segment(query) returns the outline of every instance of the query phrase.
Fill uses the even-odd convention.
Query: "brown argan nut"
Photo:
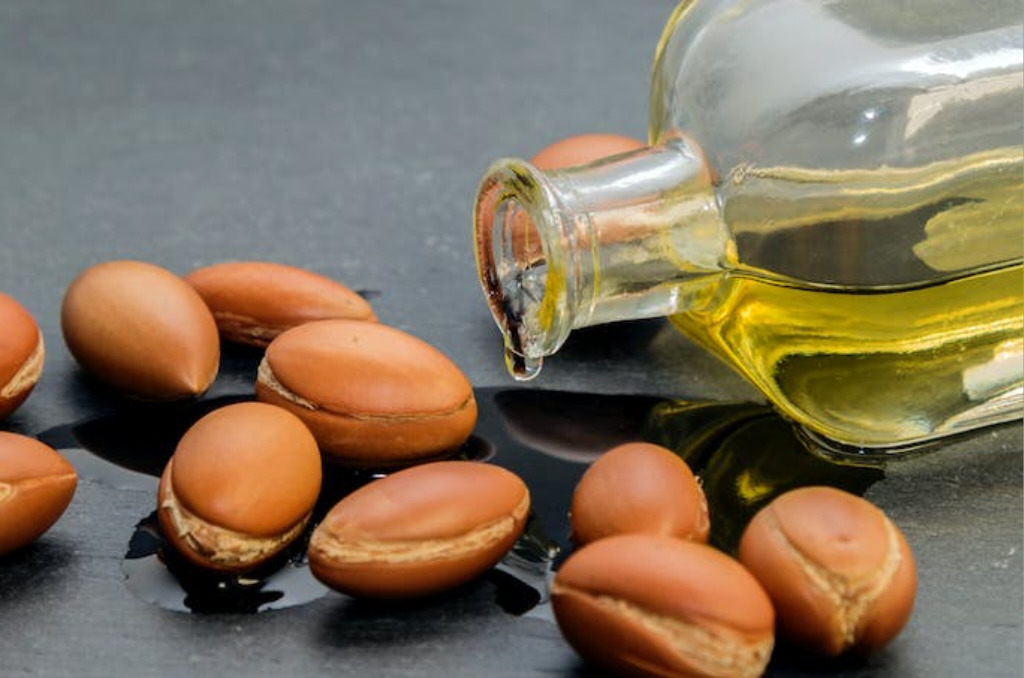
[[[283,409],[262,403],[247,402],[224,406],[199,419],[182,437],[161,478],[158,493],[158,520],[165,537],[175,549],[196,565],[220,571],[246,571],[268,561],[299,537],[308,521],[321,487],[321,460],[314,438],[299,419]]]
[[[366,300],[348,287],[325,276],[293,266],[263,261],[222,262],[198,269],[185,276],[184,280],[198,292],[212,312],[221,335],[225,340],[262,347],[283,331],[295,326],[320,319],[341,318],[375,321],[376,317],[372,308]]]
[[[709,534],[709,520],[707,503],[702,488],[686,462],[666,448],[650,443],[634,442],[620,445],[604,453],[585,472],[576,487],[570,509],[572,541],[578,546],[616,534],[638,533],[659,534],[705,543]]]
[[[43,337],[33,317],[13,298],[0,292],[0,420],[5,418],[24,402],[41,375],[45,353]]]
[[[0,432],[0,556],[5,555],[33,541],[47,531],[63,514],[73,497],[77,484],[77,475],[71,464],[55,450],[33,438],[9,432]]]
[[[884,646],[898,634],[910,617],[916,590],[916,567],[905,538],[882,511],[865,499],[834,488],[817,486],[797,489],[781,495],[757,513],[743,533],[738,557],[763,585],[775,604],[780,635],[799,647],[826,656],[836,656],[847,651],[866,653]]]
[[[332,588],[354,596],[382,598],[420,597],[445,591],[476,578],[494,565],[507,553],[522,532],[530,504],[528,489],[518,476],[502,468],[483,463],[463,461],[439,461],[404,469],[364,486],[336,504],[314,531],[309,544],[309,565],[314,576]]]
[[[366,468],[386,468],[439,456],[453,451],[468,439],[476,423],[477,409],[472,386],[460,369],[438,349],[414,336],[383,324],[351,320],[324,320],[302,325],[282,333],[269,345],[258,370],[256,393],[260,400],[286,408],[304,420],[314,434],[326,459],[342,465]]]
[[[628,534],[600,539],[574,552],[558,571],[551,589],[552,608],[564,637],[586,661],[617,674],[653,676],[758,676],[763,673],[774,643],[774,615],[771,602],[759,584],[737,561],[709,546],[662,535]]]
[[[63,300],[61,320],[64,337],[69,350],[82,367],[96,378],[125,393],[147,400],[175,400],[194,396],[206,391],[216,377],[219,365],[220,346],[216,326],[211,313],[197,293],[178,276],[158,266],[140,261],[120,260],[95,265],[83,271],[70,285]]]
[[[646,146],[642,141],[624,135],[601,133],[584,133],[559,140],[546,146],[530,158],[530,163],[541,170],[559,169],[588,163],[611,156],[638,150]]]

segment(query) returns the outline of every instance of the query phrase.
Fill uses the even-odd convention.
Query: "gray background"
[[[264,259],[302,266],[375,294],[371,301],[383,321],[417,334],[452,356],[477,386],[508,386],[497,335],[478,289],[471,248],[470,214],[476,183],[491,160],[504,155],[529,156],[551,141],[580,132],[612,132],[645,137],[647,81],[653,49],[673,4],[663,0],[356,2],[240,0],[215,2],[4,0],[0,7],[0,289],[20,300],[39,321],[49,347],[43,378],[28,403],[0,427],[29,434],[116,410],[119,402],[81,377],[61,342],[58,313],[64,288],[83,267],[113,258],[143,258],[179,273],[227,259]],[[201,616],[170,612],[139,600],[124,586],[120,564],[133,524],[153,506],[153,491],[116,489],[85,477],[67,514],[40,542],[0,564],[0,674],[111,675],[359,673],[369,675],[565,675],[584,670],[545,615],[509,616],[472,591],[443,606],[370,614],[353,610],[336,593],[301,607],[255,615]],[[841,665],[842,675],[1017,676],[1022,672],[1021,430],[1013,424],[976,436],[926,458],[894,465],[869,494],[904,530],[920,562],[920,587],[916,615],[897,642],[862,665]],[[546,368],[536,387],[610,393],[643,393],[691,398],[753,399],[756,395],[738,378],[659,322],[582,332]],[[212,394],[247,393],[251,374],[244,369],[225,369]],[[773,668],[779,675],[827,673],[818,666]]]

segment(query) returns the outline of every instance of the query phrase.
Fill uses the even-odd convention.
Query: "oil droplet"
[[[524,382],[529,381],[538,376],[542,368],[543,358],[531,358],[524,355],[507,345],[506,346],[504,352],[506,366],[509,373],[516,381]]]

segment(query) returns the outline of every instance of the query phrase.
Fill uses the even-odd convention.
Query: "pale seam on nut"
[[[282,544],[290,542],[301,533],[309,519],[308,515],[284,534],[278,537],[256,537],[213,525],[199,518],[180,505],[171,489],[169,498],[161,502],[161,508],[167,510],[178,537],[184,539],[194,550],[215,563],[224,564],[244,564],[255,561],[264,555],[276,551]]]
[[[457,405],[447,410],[434,412],[384,415],[386,414],[358,414],[350,412],[339,412],[331,411],[332,416],[360,421],[423,421],[436,418],[443,418],[466,408],[474,399],[472,392],[466,399]],[[291,391],[277,380],[265,356],[258,367],[257,376],[257,381],[287,400],[307,409],[314,410],[323,410],[322,406],[302,397]]]
[[[811,583],[832,601],[839,613],[840,630],[842,634],[843,650],[847,649],[855,643],[857,626],[860,618],[888,586],[898,570],[902,558],[895,528],[887,517],[883,517],[888,545],[886,558],[879,569],[874,571],[875,576],[868,580],[873,584],[865,589],[863,580],[859,585],[814,563],[790,542],[779,526],[774,514],[768,524],[776,537],[787,548]]]
[[[8,499],[15,494],[14,487],[8,483],[0,482],[0,503],[2,503]]]
[[[160,506],[169,512],[178,537],[184,539],[194,550],[215,563],[226,564],[244,564],[255,561],[264,555],[276,551],[281,544],[289,542],[305,527],[308,516],[279,537],[263,538],[250,536],[227,529],[214,526],[190,514],[172,499],[168,499]]]
[[[710,529],[710,515],[708,502],[703,487],[703,479],[699,476],[695,474],[694,478],[699,490],[698,494],[699,500],[697,512],[698,512],[698,531],[703,532]]]
[[[258,322],[255,318],[226,311],[218,311],[213,313],[214,317],[218,324],[222,324],[231,330],[244,334],[255,339],[268,340],[273,339],[283,331],[285,327],[269,327]]]
[[[557,582],[552,585],[551,595],[576,593],[611,611],[615,615],[626,618],[666,641],[674,648],[678,655],[695,664],[702,675],[726,677],[760,677],[774,646],[774,638],[770,636],[755,643],[746,642],[736,633],[717,625],[705,626],[650,612],[627,601],[606,594],[592,594]]]
[[[288,389],[278,381],[270,366],[266,356],[264,356],[259,364],[257,374],[257,381],[287,400],[309,410],[316,410],[320,409],[318,405],[307,399],[301,397]]]
[[[331,560],[351,564],[382,562],[390,564],[409,563],[436,559],[455,558],[483,550],[507,537],[514,527],[515,523],[524,517],[529,508],[529,495],[525,494],[510,516],[505,516],[461,536],[449,539],[408,540],[386,542],[346,541],[320,530],[314,533],[310,546]]]
[[[45,348],[41,331],[38,336],[36,347],[12,378],[0,391],[0,397],[9,398],[18,394],[25,389],[35,384],[38,380],[43,368]]]

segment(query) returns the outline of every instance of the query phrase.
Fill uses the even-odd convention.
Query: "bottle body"
[[[681,4],[667,26],[655,57],[650,104],[650,141],[656,145],[686,134],[702,144],[710,171],[715,175],[715,193],[742,266],[807,282],[845,285],[859,288],[911,284],[968,274],[978,269],[1019,260],[1024,243],[1021,205],[1022,147],[1024,95],[1021,66],[1023,45],[1021,0],[996,0],[983,5],[952,0],[840,0],[824,3],[807,0],[770,0],[753,4],[733,0],[694,1]]]
[[[997,1],[981,6],[937,0],[811,2],[804,0],[769,0],[759,3],[693,1],[677,8],[659,45],[651,80],[650,148],[578,168],[542,173],[518,161],[499,161],[481,185],[476,214],[477,256],[482,283],[503,334],[511,366],[523,373],[556,350],[572,328],[603,322],[661,315],[745,376],[782,412],[821,439],[860,449],[892,449],[917,445],[952,433],[1022,416],[1022,139],[1024,128],[1020,2]]]
[[[760,390],[783,413],[828,446],[861,450],[910,447],[952,434],[1020,417],[1022,353],[1022,278],[1020,264],[920,286],[873,293],[854,289],[796,286],[760,278],[725,274],[708,283],[706,303],[671,316],[673,325],[726,361]]]

